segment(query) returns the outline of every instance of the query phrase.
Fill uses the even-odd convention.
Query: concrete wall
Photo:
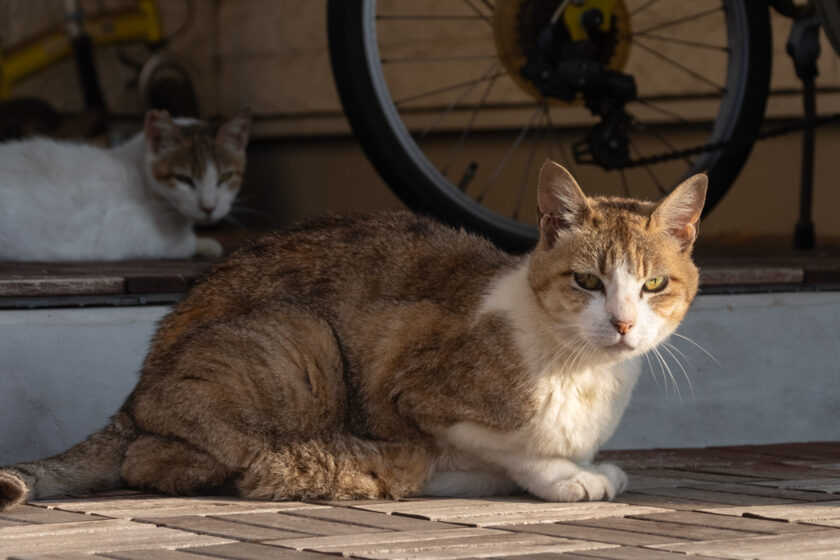
[[[840,321],[840,293],[819,294],[773,294],[699,297],[679,331],[714,354],[716,361],[690,343],[675,336],[672,340],[693,390],[671,355],[663,351],[675,380],[662,371],[653,358],[653,367],[644,373],[623,422],[608,448],[673,447],[840,439],[837,411],[840,394],[836,326]],[[133,387],[155,324],[168,309],[164,307],[136,307],[128,308],[70,309],[0,312],[0,380],[0,464],[32,459],[59,452],[104,425]]]

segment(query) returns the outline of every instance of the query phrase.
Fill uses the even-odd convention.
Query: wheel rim
[[[418,141],[418,131],[416,127],[412,130],[406,125],[405,116],[393,98],[388,76],[385,74],[377,26],[389,17],[377,13],[377,1],[363,0],[362,23],[365,60],[377,101],[396,141],[426,182],[434,186],[439,206],[452,207],[449,216],[469,216],[473,221],[488,225],[504,235],[534,240],[537,234],[533,223],[523,217],[521,212],[512,217],[486,205],[482,199],[464,192],[453,184],[458,182],[441,170],[440,161],[433,162]],[[712,16],[714,12],[725,21],[726,45],[706,45],[725,53],[725,77],[723,85],[718,87],[717,110],[704,142],[713,143],[730,139],[737,124],[736,119],[743,103],[746,86],[746,65],[749,54],[749,41],[745,33],[746,17],[742,3],[730,0],[722,3],[717,9],[698,9],[693,13],[699,17]],[[656,180],[658,192],[648,193],[642,197],[652,198],[670,189],[687,176],[714,166],[720,157],[720,151],[704,153],[697,157],[680,173],[671,172],[671,178]],[[619,2],[628,15],[637,16],[658,0],[638,0],[634,3]],[[680,124],[697,125],[694,121],[682,117],[657,107],[652,101],[639,100],[644,104],[648,104],[651,111],[658,112]],[[493,71],[487,66],[478,78],[483,84],[491,80]],[[543,117],[546,129],[555,130],[555,126],[549,116],[554,114],[552,109]],[[650,34],[661,29],[657,24],[648,22],[641,30]],[[519,137],[530,132],[527,123],[519,132]],[[529,162],[535,169],[540,161],[530,156]],[[636,49],[650,51],[650,46],[642,42],[642,48]],[[583,183],[585,191],[592,193],[591,185]],[[645,169],[653,182],[654,171]],[[570,158],[557,158],[567,165]],[[534,111],[532,121],[539,116],[539,111]],[[519,149],[522,143],[521,137],[514,150]],[[673,39],[656,37],[661,42]],[[475,3],[464,0],[474,9]],[[522,204],[523,196],[519,196],[518,204]],[[702,76],[697,78],[698,83],[704,81]],[[663,140],[660,147],[670,142]]]

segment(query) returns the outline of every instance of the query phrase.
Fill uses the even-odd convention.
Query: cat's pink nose
[[[215,206],[206,206],[202,204],[200,204],[200,209],[204,212],[209,216],[212,215],[213,211],[215,210]]]
[[[634,326],[634,322],[632,321],[619,320],[615,318],[612,318],[609,320],[619,334],[624,335]]]

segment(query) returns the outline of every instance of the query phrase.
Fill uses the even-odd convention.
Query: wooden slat
[[[238,542],[229,544],[203,547],[193,547],[186,549],[192,556],[192,560],[201,560],[207,558],[221,558],[228,560],[335,560],[335,557],[319,553],[301,551],[264,544]]]
[[[80,277],[66,276],[62,277],[0,278],[0,297],[33,297],[56,296],[107,295],[116,295],[125,293],[125,282],[123,278],[118,276]]]
[[[840,478],[817,478],[815,479],[781,480],[771,481],[759,481],[751,482],[750,485],[771,487],[776,488],[798,490],[813,492],[819,492],[831,494],[835,494],[840,493]]]
[[[781,488],[772,486],[766,483],[762,484],[707,483],[697,483],[684,486],[686,488],[725,493],[729,493],[754,497],[760,496],[766,498],[809,502],[810,501],[826,501],[834,500],[838,498],[827,493],[800,490],[789,488]],[[840,479],[835,479],[835,486],[840,487]]]
[[[308,510],[303,510],[291,512],[287,515],[322,520],[399,531],[436,530],[459,527],[459,525],[449,524],[420,519],[398,515],[391,515],[352,508],[335,508]]]
[[[217,518],[205,516],[178,516],[174,517],[153,517],[137,519],[139,521],[175,529],[189,531],[195,533],[229,538],[244,541],[261,541],[300,537],[301,533],[297,532],[238,522],[229,519],[238,516],[231,516],[227,518]]]
[[[5,528],[0,534],[0,557],[15,555],[33,555],[51,553],[62,553],[85,552],[90,553],[137,549],[142,548],[159,548],[164,549],[228,543],[230,540],[168,529],[145,524],[112,519],[102,521],[82,522],[58,524],[32,525]]]
[[[815,526],[776,520],[770,520],[730,516],[688,511],[675,511],[666,513],[637,516],[631,516],[635,519],[640,519],[685,525],[695,525],[764,534],[780,534],[806,532],[818,530]]]
[[[293,537],[300,537],[304,535],[335,535],[373,533],[385,531],[386,529],[375,527],[354,525],[317,519],[299,517],[277,513],[253,513],[233,515],[214,516],[221,520],[281,530]]]
[[[681,553],[734,559],[771,558],[792,558],[801,559],[817,557],[831,557],[824,554],[836,556],[840,548],[840,531],[829,530],[809,533],[763,536],[707,542],[652,545],[650,547]]]
[[[767,519],[774,519],[795,522],[806,522],[815,520],[834,519],[840,519],[840,500],[831,502],[805,503],[775,505],[728,507],[703,509],[704,512],[725,515],[747,516]]]
[[[390,533],[378,533],[375,538],[355,539],[351,537],[340,542],[333,537],[327,537],[280,542],[275,544],[314,551],[333,553],[365,558],[403,558],[408,557],[419,559],[467,558],[544,553],[558,553],[607,548],[615,545],[549,537],[543,535],[474,529],[453,529],[451,530]],[[472,531],[482,531],[478,535]]]
[[[466,524],[483,527],[514,524],[553,522],[587,518],[618,517],[632,514],[661,512],[663,509],[609,502],[559,503],[540,502],[532,500],[517,502],[486,501],[461,505],[458,500],[441,500],[439,501],[377,505],[366,508],[362,506],[357,507],[374,511],[403,514],[438,521]]]
[[[686,498],[723,504],[740,505],[763,505],[793,503],[797,501],[792,499],[762,496],[760,492],[756,492],[752,495],[739,494],[730,492],[724,492],[707,489],[681,488],[649,488],[637,490],[637,493],[671,497]]]
[[[504,530],[535,533],[550,536],[622,545],[639,546],[649,544],[659,544],[669,542],[690,542],[680,537],[646,534],[617,529],[609,522],[597,527],[566,523],[550,523],[523,525],[502,525],[494,528]]]
[[[102,517],[92,516],[83,514],[27,505],[21,505],[9,511],[0,512],[0,520],[9,520],[30,523],[65,523],[81,521],[89,521],[102,520]]]
[[[220,515],[241,513],[274,512],[285,510],[310,509],[324,507],[322,506],[297,502],[264,502],[222,498],[212,498],[196,497],[194,498],[163,498],[84,500],[55,500],[32,502],[53,509],[57,509],[122,519],[143,518],[152,516],[161,517],[192,515]]]
[[[621,548],[598,550],[585,553],[591,559],[596,558],[614,560],[687,560],[685,555],[661,550],[657,550],[649,548],[633,547],[621,547]]]
[[[98,560],[102,558],[108,558],[116,560],[200,560],[202,557],[180,550],[141,549],[140,550],[111,552],[93,557],[88,557],[88,560]]]
[[[700,541],[743,537],[751,534],[729,529],[665,522],[653,520],[633,518],[621,518],[604,520],[589,519],[572,522],[568,524],[591,527],[615,529],[637,533],[669,537],[679,540]]]

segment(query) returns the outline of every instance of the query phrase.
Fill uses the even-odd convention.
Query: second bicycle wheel
[[[746,161],[765,109],[770,69],[770,31],[767,5],[749,0],[699,0],[689,3],[640,0],[330,0],[328,7],[330,50],[334,76],[348,118],[365,152],[388,184],[410,207],[483,234],[508,250],[528,250],[537,238],[533,214],[538,166],[547,156],[566,166],[578,177],[586,193],[658,198],[692,173],[707,171],[710,181],[706,211],[717,204]]]

